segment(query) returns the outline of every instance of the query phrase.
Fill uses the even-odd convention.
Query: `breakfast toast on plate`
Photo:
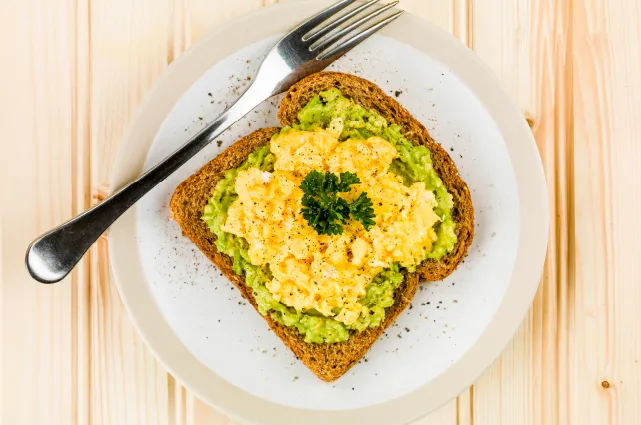
[[[289,89],[280,106],[278,117],[285,129],[273,128],[260,129],[237,141],[177,187],[170,202],[171,215],[186,236],[235,284],[242,294],[263,316],[271,328],[306,366],[324,381],[335,381],[360,359],[412,300],[419,282],[419,277],[430,281],[441,280],[453,272],[465,255],[473,237],[474,217],[470,193],[446,151],[430,137],[424,126],[396,101],[371,82],[352,75],[332,72],[322,72],[307,77]],[[360,124],[346,123],[344,118],[332,121],[331,128],[340,135],[342,127],[349,131],[349,125],[359,126],[351,134],[371,135],[368,129],[389,128],[397,132],[375,133],[384,138],[391,134],[403,134],[403,140],[428,148],[426,167],[434,170],[436,191],[440,204],[435,209],[443,223],[448,222],[451,227],[435,230],[432,252],[415,267],[396,267],[398,277],[393,285],[381,286],[389,295],[383,304],[362,308],[379,319],[359,327],[347,320],[335,321],[340,315],[326,317],[308,307],[301,309],[277,295],[278,301],[277,313],[265,306],[264,297],[270,295],[263,282],[272,276],[267,276],[247,259],[247,241],[221,231],[232,227],[226,222],[229,205],[239,199],[233,188],[237,174],[255,165],[262,170],[273,170],[274,159],[268,148],[273,139],[290,131],[307,131],[299,122],[300,118],[326,120],[322,114],[334,111],[332,101],[361,112],[368,110]],[[266,184],[272,176],[268,171],[262,171]],[[407,146],[399,142],[397,149],[408,151]],[[416,168],[405,170],[406,175],[416,174]],[[302,324],[301,317],[310,319]],[[221,241],[216,233],[225,237]],[[317,327],[311,330],[309,323]]]

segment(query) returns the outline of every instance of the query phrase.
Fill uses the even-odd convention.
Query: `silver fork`
[[[26,267],[31,276],[42,283],[54,283],[63,279],[73,268],[89,248],[111,224],[143,196],[220,135],[225,130],[269,97],[284,92],[296,82],[306,76],[323,69],[364,40],[400,16],[404,12],[399,10],[386,17],[376,18],[398,4],[398,0],[370,11],[379,0],[372,0],[350,10],[345,9],[357,0],[342,0],[308,19],[283,37],[268,53],[252,83],[237,101],[199,133],[172,154],[140,177],[94,207],[43,235],[31,243],[26,254]]]

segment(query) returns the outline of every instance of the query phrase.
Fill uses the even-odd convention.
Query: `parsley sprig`
[[[366,192],[361,192],[358,198],[352,202],[349,206],[352,216],[361,223],[368,232],[375,224],[374,220],[375,216],[371,199],[367,196]]]
[[[318,234],[333,235],[339,235],[343,233],[343,226],[350,216],[361,223],[368,232],[375,223],[373,219],[375,216],[371,199],[367,196],[366,192],[362,192],[351,204],[337,194],[349,192],[351,185],[361,183],[360,179],[354,173],[348,172],[342,173],[338,176],[332,173],[323,173],[313,170],[305,177],[300,186],[304,193],[302,200],[302,215]]]

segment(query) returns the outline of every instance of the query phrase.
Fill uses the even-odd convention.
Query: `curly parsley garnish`
[[[354,218],[360,222],[368,232],[375,224],[374,220],[375,216],[371,199],[367,196],[366,192],[361,192],[358,198],[352,202],[349,206],[351,214]]]
[[[343,225],[350,216],[361,223],[368,232],[375,223],[373,219],[375,216],[372,202],[365,192],[361,193],[357,199],[350,203],[337,195],[341,193],[349,192],[351,185],[361,183],[360,179],[353,173],[348,172],[342,173],[338,176],[332,173],[323,173],[313,170],[305,177],[300,186],[304,193],[302,200],[302,215],[318,234],[333,235],[339,235],[343,233]]]

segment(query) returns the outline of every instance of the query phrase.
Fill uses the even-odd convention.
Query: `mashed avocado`
[[[221,226],[226,222],[228,208],[238,197],[235,191],[235,180],[239,171],[254,167],[264,171],[273,171],[275,158],[270,151],[270,145],[255,150],[239,168],[229,170],[218,184],[204,211],[203,219],[217,238],[217,249],[233,258],[234,272],[240,275],[245,272],[247,285],[252,288],[260,313],[264,315],[270,314],[273,319],[286,326],[295,326],[308,343],[331,343],[348,340],[351,331],[359,331],[380,325],[385,316],[385,308],[393,306],[395,289],[402,283],[403,275],[397,264],[379,273],[366,288],[366,294],[360,301],[368,310],[369,314],[361,314],[355,323],[348,325],[322,315],[314,310],[300,312],[273,299],[265,283],[272,278],[268,267],[262,268],[251,264],[247,253],[248,245],[244,239],[221,230]],[[392,144],[399,151],[399,157],[391,164],[390,171],[402,177],[406,185],[423,181],[427,190],[434,191],[439,206],[434,210],[442,220],[436,227],[437,239],[426,258],[439,259],[452,250],[456,242],[455,224],[451,218],[452,198],[433,169],[429,150],[422,146],[415,146],[401,134],[400,126],[388,125],[385,119],[375,112],[366,109],[343,96],[337,88],[316,95],[298,114],[298,123],[294,125],[295,129],[313,131],[319,127],[333,129],[340,134],[340,140],[378,136]],[[287,126],[282,132],[291,130]]]

